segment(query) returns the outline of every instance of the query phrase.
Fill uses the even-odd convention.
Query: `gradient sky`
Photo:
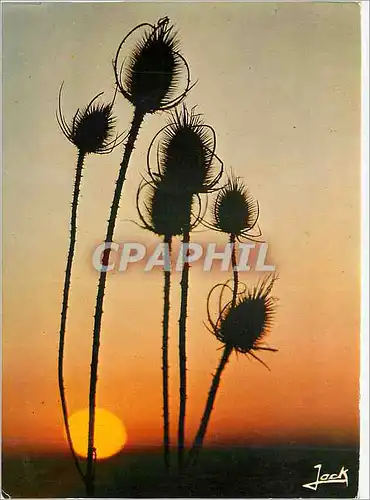
[[[108,101],[114,90],[111,60],[121,39],[136,24],[168,15],[179,29],[182,49],[197,83],[186,102],[197,106],[217,132],[218,155],[245,180],[261,207],[260,225],[269,247],[269,260],[277,266],[280,277],[273,292],[280,302],[269,341],[280,352],[262,356],[272,371],[241,356],[233,357],[226,369],[209,429],[207,443],[353,444],[357,442],[359,349],[360,83],[360,6],[353,4],[274,3],[262,4],[155,4],[62,4],[3,4],[3,108],[4,116],[3,197],[3,443],[6,450],[65,450],[57,381],[58,332],[76,152],[59,131],[55,118],[59,85],[64,81],[63,109],[67,118],[103,89]],[[98,405],[114,412],[125,422],[131,447],[161,444],[161,344],[162,276],[160,272],[144,274],[138,266],[127,272],[109,276],[105,303],[98,387]],[[66,386],[71,413],[87,406],[93,312],[98,274],[91,266],[92,250],[103,238],[121,154],[117,149],[111,156],[88,157],[83,181],[66,348]],[[220,354],[218,342],[204,327],[207,291],[226,276],[216,272],[205,275],[197,266],[191,269],[188,332],[188,392],[187,439],[194,435]],[[156,242],[155,238],[134,225],[136,189],[145,167],[145,156],[150,140],[166,121],[163,115],[147,117],[132,158],[122,200],[115,241],[135,240]],[[177,420],[177,332],[179,275],[173,277],[171,332],[171,408],[174,434]],[[128,129],[133,108],[119,95],[115,108],[120,130]],[[200,232],[192,240],[224,242],[223,236]],[[252,285],[260,276],[249,272],[241,278]]]

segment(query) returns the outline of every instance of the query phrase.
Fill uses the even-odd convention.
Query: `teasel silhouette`
[[[259,202],[252,197],[243,181],[231,171],[228,176],[227,182],[218,192],[212,208],[212,217],[209,223],[205,219],[201,222],[208,228],[228,235],[231,248],[231,258],[233,277],[232,289],[227,283],[223,285],[216,285],[213,290],[221,286],[221,292],[219,302],[219,317],[221,317],[223,310],[221,306],[224,292],[228,288],[232,293],[232,300],[226,305],[229,310],[236,308],[239,291],[239,280],[236,256],[236,242],[245,239],[255,241],[262,234],[258,225],[259,211]],[[202,445],[220,381],[222,372],[227,363],[232,350],[230,341],[225,347],[218,369],[214,377],[203,417],[190,454],[190,462],[194,461]],[[208,299],[208,317],[212,326],[209,310],[209,302],[212,290]],[[253,235],[252,231],[257,227],[258,231]],[[234,348],[238,353],[238,344]],[[272,311],[267,310],[267,315]]]
[[[164,270],[164,293],[162,333],[162,377],[163,399],[163,438],[164,460],[166,471],[169,472],[170,464],[170,426],[169,403],[169,372],[168,355],[169,333],[170,296],[171,278],[171,257],[172,241],[174,237],[182,235],[188,220],[188,214],[192,209],[193,202],[191,193],[174,193],[166,189],[166,181],[158,180],[154,182],[143,181],[138,188],[136,201],[138,214],[141,222],[141,227],[163,238]],[[200,205],[198,211],[191,222],[192,229],[198,224],[202,217]]]
[[[117,179],[105,239],[107,246],[102,261],[103,266],[107,265],[110,253],[109,245],[113,240],[114,233],[121,195],[131,155],[143,121],[147,114],[168,110],[180,103],[191,89],[190,80],[190,71],[186,61],[179,51],[179,43],[177,35],[168,17],[161,19],[154,25],[147,23],[140,24],[130,31],[120,44],[113,62],[113,67],[118,91],[134,106],[134,112]],[[100,273],[97,292],[94,321],[89,396],[89,417],[87,463],[87,494],[91,497],[94,493],[94,452],[94,432],[96,397],[97,375],[103,307],[106,279],[106,273],[103,267]],[[137,33],[139,29],[143,29],[143,35],[137,42],[132,52],[120,62],[121,52],[128,38]],[[178,90],[182,84],[183,88]]]
[[[209,125],[204,123],[202,115],[195,113],[195,107],[190,110],[183,104],[181,110],[175,109],[169,121],[156,135],[153,139],[148,150],[147,159],[148,173],[153,182],[161,182],[164,190],[177,195],[187,193],[193,198],[197,199],[201,208],[202,204],[200,194],[206,194],[215,190],[223,172],[223,164],[216,154],[216,135],[214,129]],[[180,381],[179,396],[178,445],[178,465],[181,472],[184,463],[185,441],[185,425],[187,392],[186,355],[186,324],[188,303],[189,281],[189,264],[185,257],[189,247],[191,227],[191,208],[190,206],[183,226],[182,243],[183,260],[181,282],[181,292],[179,326],[179,377]],[[151,151],[156,148],[156,172],[150,167]]]
[[[223,352],[218,366],[212,381],[202,418],[191,449],[189,455],[189,465],[193,465],[196,461],[203,444],[215,400],[223,372],[233,351],[254,358],[270,370],[267,364],[257,356],[256,352],[261,351],[277,352],[277,350],[268,346],[265,340],[271,329],[276,309],[276,298],[270,295],[277,276],[273,274],[267,276],[251,289],[246,288],[237,294],[236,302],[234,298],[235,291],[227,283],[215,285],[208,294],[207,303],[208,330],[223,344]],[[210,302],[213,292],[221,287],[218,303],[218,316],[215,323],[211,317]],[[224,294],[228,289],[234,297],[223,305]]]
[[[239,279],[236,258],[236,241],[240,241],[246,239],[253,241],[259,241],[258,239],[262,234],[258,222],[260,210],[258,201],[253,198],[242,179],[238,177],[231,171],[228,176],[227,182],[218,192],[212,208],[212,218],[210,222],[203,220],[203,225],[215,231],[227,234],[229,237],[229,242],[232,248],[231,259],[233,274],[233,303],[235,304],[237,296]],[[253,233],[256,228],[257,232]]]
[[[77,110],[70,123],[65,119],[62,109],[62,84],[60,88],[56,116],[59,127],[64,135],[77,149],[78,153],[73,193],[70,223],[70,237],[63,291],[61,318],[59,332],[58,379],[62,410],[67,440],[77,469],[82,479],[86,484],[86,479],[74,449],[68,421],[68,409],[64,384],[64,360],[65,338],[72,269],[76,242],[77,226],[77,214],[84,161],[88,154],[110,154],[114,148],[122,142],[122,133],[114,136],[115,120],[113,113],[113,106],[115,98],[109,103],[105,104],[98,101],[103,92],[96,95],[85,108]]]

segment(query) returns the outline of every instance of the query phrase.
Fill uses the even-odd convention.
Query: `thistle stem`
[[[213,408],[216,396],[220,383],[222,373],[229,359],[233,348],[229,346],[225,345],[225,347],[216,372],[214,375],[205,408],[198,431],[196,435],[191,449],[189,455],[189,464],[193,464],[196,460],[202,447]],[[233,234],[230,235],[230,242],[232,245],[232,252],[231,257],[233,276],[233,284],[232,307],[235,307],[236,303],[239,279],[236,258],[236,250],[235,246],[236,240],[236,236]]]
[[[99,278],[95,310],[90,379],[89,402],[88,450],[87,455],[87,464],[86,487],[87,496],[94,496],[94,464],[96,451],[94,445],[94,431],[95,419],[96,397],[97,375],[98,362],[100,342],[100,337],[103,309],[104,296],[107,273],[102,270]],[[105,243],[112,243],[119,205],[119,204],[129,162],[145,114],[135,109],[134,114],[120,167],[110,213],[105,241]],[[109,261],[110,249],[106,248],[102,262],[103,266],[107,266]]]
[[[188,298],[189,276],[189,264],[186,258],[183,264],[181,283],[181,299],[179,323],[179,369],[180,383],[179,394],[180,398],[179,407],[178,434],[178,465],[180,472],[183,468],[184,456],[185,426],[187,381],[186,366],[186,325]],[[187,226],[184,230],[182,243],[185,248],[187,247],[190,241],[190,216],[191,212],[189,210],[189,220]]]
[[[169,328],[170,297],[171,275],[171,270],[164,269],[164,297],[163,320],[162,354],[162,365],[163,387],[163,435],[164,457],[165,467],[168,474],[170,466],[170,431],[169,408],[169,375],[168,352]],[[171,253],[172,237],[167,235],[164,239],[164,243],[168,245],[168,256],[170,257]]]
[[[216,396],[220,383],[222,373],[228,361],[233,347],[225,346],[217,369],[213,377],[202,419],[189,454],[189,464],[193,464],[196,460],[202,447],[206,433]]]
[[[237,294],[239,281],[237,265],[236,258],[236,247],[235,249],[236,238],[234,234],[230,234],[230,242],[232,245],[232,251],[231,258],[233,274],[233,290],[232,303],[232,307],[235,307],[237,298]]]
[[[70,240],[66,266],[63,293],[61,317],[59,333],[58,373],[58,382],[65,430],[68,443],[70,450],[78,472],[85,483],[85,477],[80,465],[78,458],[75,452],[71,435],[68,417],[69,417],[64,382],[64,361],[65,339],[67,316],[72,268],[76,242],[77,222],[77,214],[83,166],[86,154],[80,150],[78,154],[74,186],[70,224]]]

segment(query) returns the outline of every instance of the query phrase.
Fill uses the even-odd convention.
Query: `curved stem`
[[[71,435],[68,418],[68,409],[64,384],[64,361],[65,339],[66,326],[72,268],[76,241],[77,225],[77,213],[82,175],[83,165],[85,157],[85,153],[79,150],[77,161],[70,222],[70,241],[66,267],[63,293],[61,317],[59,333],[58,373],[58,382],[65,429],[68,443],[70,450],[78,472],[85,483],[85,477],[80,465],[78,458],[75,452]]]
[[[98,284],[94,321],[90,382],[89,399],[89,416],[88,439],[87,468],[87,473],[86,477],[87,483],[86,491],[88,496],[94,496],[94,464],[96,451],[94,445],[94,433],[95,417],[96,397],[97,375],[101,328],[105,287],[107,275],[105,271],[101,271]],[[112,243],[115,226],[123,185],[125,180],[130,158],[142,123],[145,115],[140,111],[135,109],[134,115],[125,148],[117,180],[106,234],[105,243]],[[110,249],[106,248],[102,262],[103,266],[107,266],[109,261]]]
[[[168,352],[169,328],[170,297],[171,275],[171,270],[165,268],[164,273],[164,297],[163,320],[162,354],[163,405],[163,434],[164,460],[167,473],[170,466],[170,432],[169,409],[169,375]],[[168,247],[168,257],[172,256],[171,255],[172,236],[164,237],[164,242]]]
[[[184,456],[185,426],[187,381],[186,374],[186,325],[188,298],[189,276],[189,264],[186,259],[184,259],[181,282],[181,299],[179,323],[179,373],[180,383],[179,394],[180,398],[179,407],[178,432],[178,465],[180,472],[183,468]],[[189,211],[189,219],[187,226],[184,230],[182,242],[183,244],[182,250],[184,253],[184,248],[187,248],[190,241],[190,223],[191,211]]]
[[[191,464],[195,462],[201,449],[205,437],[211,414],[220,382],[222,373],[228,361],[232,351],[232,347],[225,346],[223,353],[220,360],[219,365],[213,377],[206,404],[199,428],[196,435],[191,449],[189,455],[189,463]]]

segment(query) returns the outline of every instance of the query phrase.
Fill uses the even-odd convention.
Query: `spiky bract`
[[[189,111],[184,104],[180,110],[176,109],[172,114],[168,124],[154,137],[148,152],[148,170],[152,179],[159,178],[163,181],[165,189],[175,193],[187,192],[193,195],[213,191],[223,172],[223,164],[215,153],[216,145],[216,135],[212,127],[204,123],[202,115],[196,114],[194,108]],[[156,139],[160,136],[159,142],[157,146],[157,171],[153,172],[150,163],[150,154]]]
[[[214,204],[212,213],[213,219],[211,224],[213,229],[238,237],[248,237],[248,233],[256,226],[259,215],[259,207],[258,203],[250,194],[243,181],[231,173],[226,184],[218,193]]]
[[[67,123],[62,112],[61,101],[62,84],[59,94],[59,102],[57,114],[57,121],[63,133],[68,140],[77,147],[78,150],[85,154],[93,153],[98,154],[103,154],[110,153],[117,144],[118,137],[114,137],[115,118],[112,112],[113,102],[106,104],[96,102],[102,93],[95,96],[85,108],[77,110],[71,122]]]
[[[158,235],[168,237],[182,235],[187,226],[192,206],[192,197],[187,193],[177,194],[171,192],[164,188],[162,181],[148,183],[142,183],[138,190],[137,199],[137,208],[139,216],[144,228],[149,230]],[[146,189],[145,197],[142,203],[144,210],[140,207],[140,194]]]
[[[114,68],[117,86],[120,92],[143,114],[169,109],[181,102],[190,88],[190,70],[185,60],[179,51],[179,42],[176,32],[166,16],[154,25],[146,23],[140,24],[129,33],[120,44],[114,62]],[[142,36],[136,43],[131,53],[124,60],[120,65],[119,60],[124,44],[129,37],[141,28],[145,28]],[[186,83],[183,90],[179,91],[184,75]]]
[[[245,354],[249,354],[256,358],[252,351],[265,350],[276,351],[274,349],[264,346],[264,341],[266,336],[270,330],[275,312],[276,306],[276,299],[270,295],[276,276],[269,276],[250,289],[246,288],[239,295],[234,308],[231,301],[222,306],[222,302],[224,290],[229,288],[228,285],[216,285],[211,291],[208,297],[207,307],[208,309],[208,317],[212,332],[220,342],[240,353]],[[212,322],[210,311],[210,299],[213,292],[218,286],[222,287],[219,303],[219,314],[216,322]]]

